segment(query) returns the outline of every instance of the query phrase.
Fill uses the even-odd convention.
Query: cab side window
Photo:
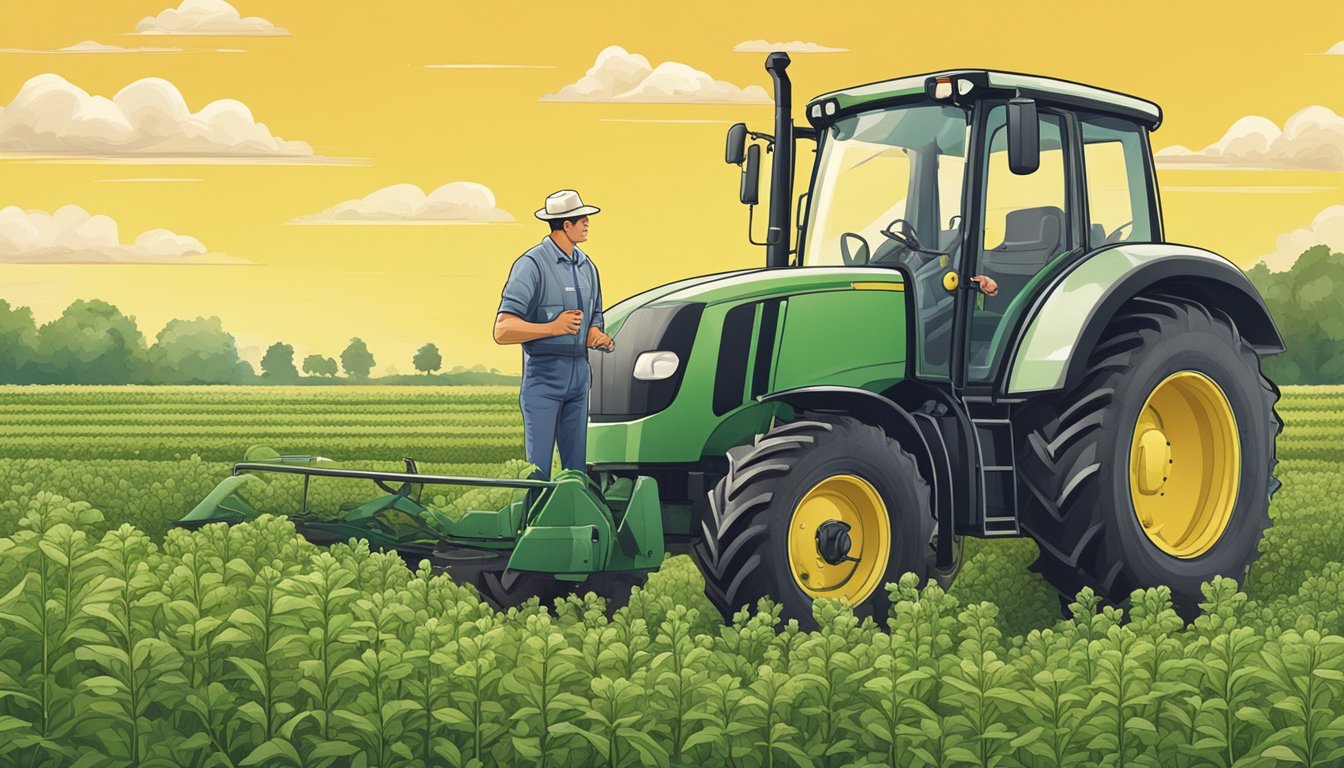
[[[1143,161],[1144,151],[1140,127],[1120,119],[1101,117],[1085,117],[1081,119],[1087,200],[1089,211],[1088,244],[1090,248],[1121,242],[1151,242],[1153,238],[1151,211],[1148,201],[1148,185]]]
[[[981,248],[977,271],[995,280],[999,288],[996,297],[977,295],[969,333],[968,370],[970,380],[983,381],[992,378],[996,360],[1001,356],[1013,324],[1005,319],[1028,287],[1047,265],[1070,249],[1069,176],[1074,173],[1065,140],[1073,141],[1060,115],[1038,109],[1040,150],[1038,170],[1026,175],[1015,175],[1008,165],[1006,107],[996,105],[986,119],[989,139],[985,156],[986,187],[983,193],[983,229],[979,236]]]
[[[1066,213],[1066,174],[1062,119],[1056,115],[1039,113],[1040,165],[1036,172],[1026,175],[1016,175],[1008,168],[1007,129],[1001,122],[992,132],[989,147],[987,186],[985,194],[982,271],[999,281],[1001,295],[997,304],[1006,306],[1022,287],[1053,258],[1066,250],[1068,237]],[[997,106],[990,123],[999,117],[1006,111]]]

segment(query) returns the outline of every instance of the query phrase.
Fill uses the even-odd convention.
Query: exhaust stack
[[[768,55],[765,68],[770,73],[774,83],[775,125],[766,254],[766,268],[788,267],[790,247],[790,222],[792,194],[794,145],[791,96],[791,83],[785,71],[791,61],[786,52],[774,52]]]

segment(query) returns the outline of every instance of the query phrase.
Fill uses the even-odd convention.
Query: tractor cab
[[[1148,131],[1157,127],[1162,115],[1156,104],[1098,88],[1048,78],[981,70],[954,70],[889,80],[825,94],[810,101],[805,109],[812,128],[788,127],[787,133],[817,141],[815,164],[798,208],[797,238],[785,264],[806,267],[864,267],[901,272],[912,309],[910,328],[911,375],[919,380],[948,383],[971,394],[1005,394],[1006,351],[1039,286],[1094,250],[1115,243],[1160,242],[1162,236],[1155,178],[1149,159]],[[978,276],[990,278],[998,289],[992,296],[979,291]],[[729,133],[730,157],[740,134]]]

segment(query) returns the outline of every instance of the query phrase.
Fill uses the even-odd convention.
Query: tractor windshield
[[[887,267],[903,262],[913,270],[926,262],[934,251],[954,255],[959,248],[961,204],[968,122],[963,109],[944,105],[922,104],[875,110],[841,119],[826,128],[811,195],[802,264],[806,266],[870,265]]]

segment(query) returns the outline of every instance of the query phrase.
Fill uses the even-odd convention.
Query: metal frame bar
[[[309,476],[351,478],[417,484],[439,484],[502,488],[551,488],[556,486],[556,482],[540,480],[444,476],[409,473],[282,465],[244,462],[235,464],[231,473],[236,475],[243,471],[288,473]]]

